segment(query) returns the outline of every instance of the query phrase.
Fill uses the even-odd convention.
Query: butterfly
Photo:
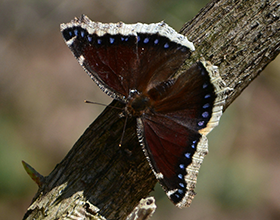
[[[185,36],[178,33],[164,22],[148,24],[137,23],[135,24],[94,22],[84,15],[68,23],[61,25],[61,31],[65,41],[82,67],[105,93],[125,104],[124,114],[137,119],[137,135],[146,157],[154,173],[170,200],[177,206],[181,208],[190,206],[195,194],[195,188],[198,172],[204,158],[208,151],[208,142],[206,136],[218,123],[222,113],[223,105],[227,96],[226,92],[228,89],[218,73],[218,68],[205,61],[198,61],[183,72],[180,68],[195,49],[193,44]]]

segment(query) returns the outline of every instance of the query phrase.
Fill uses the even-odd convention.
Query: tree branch
[[[117,116],[121,111],[107,107],[104,111],[88,128],[65,157],[46,178],[36,177],[36,172],[33,173],[34,178],[40,181],[40,187],[23,219],[82,219],[103,219],[125,219],[133,210],[141,198],[147,197],[154,187],[156,180],[153,175],[136,137],[135,132],[136,124],[134,119],[129,118],[122,147],[118,147],[123,127],[124,119]],[[228,86],[234,89],[226,100],[225,109],[229,106],[252,81],[278,54],[280,49],[279,16],[279,2],[272,0],[263,1],[243,0],[236,1],[223,0],[210,2],[196,17],[182,28],[181,33],[185,34],[194,44],[196,49],[191,59],[187,61],[189,64],[202,57],[218,66],[221,76]],[[121,103],[114,101],[109,105],[123,107]],[[30,167],[28,172],[33,172]]]

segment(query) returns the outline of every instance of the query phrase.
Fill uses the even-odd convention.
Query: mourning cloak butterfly
[[[84,15],[69,23],[61,25],[61,30],[66,43],[83,68],[102,90],[113,98],[125,103],[125,114],[137,118],[137,133],[139,141],[154,173],[169,198],[180,208],[189,206],[195,194],[194,190],[199,169],[204,158],[208,151],[208,144],[206,136],[214,127],[218,125],[226,95],[227,88],[219,75],[217,67],[213,66],[208,62],[200,61],[194,64],[186,71],[176,72],[194,50],[193,44],[184,36],[180,34],[163,22],[150,24],[139,23],[135,24],[113,23],[106,24],[92,21]]]

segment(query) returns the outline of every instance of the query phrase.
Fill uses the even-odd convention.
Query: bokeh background
[[[83,99],[109,104],[111,100],[94,83],[81,68],[63,41],[59,28],[60,23],[67,22],[83,13],[95,21],[112,22],[123,21],[130,24],[138,21],[150,23],[164,20],[178,31],[186,21],[191,19],[207,2],[202,0],[168,0],[164,1],[154,0],[81,0],[77,1],[71,0],[38,0],[0,0],[0,7],[0,201],[0,219],[10,220],[21,219],[37,190],[37,185],[26,175],[20,160],[25,160],[44,175],[48,175],[63,158],[90,123],[101,113],[104,107],[84,104]],[[280,70],[280,57],[277,57],[225,112],[219,125],[209,136],[209,146],[210,152],[206,158],[201,169],[196,190],[197,194],[190,208],[179,210],[169,201],[159,186],[154,189],[158,208],[152,220],[183,219],[216,219],[280,219]]]

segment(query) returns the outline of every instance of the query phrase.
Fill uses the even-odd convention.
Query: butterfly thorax
[[[151,107],[151,101],[149,97],[148,96],[141,93],[136,93],[138,94],[134,94],[133,97],[130,98],[125,108],[125,111],[128,115],[136,117],[140,117],[145,113],[149,112]]]

